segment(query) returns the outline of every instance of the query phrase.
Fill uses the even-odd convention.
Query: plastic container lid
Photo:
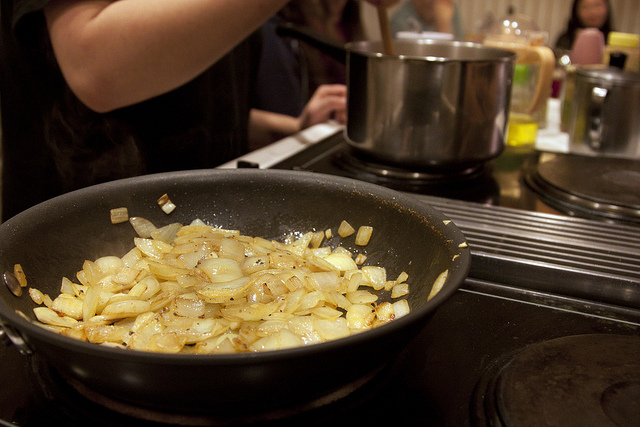
[[[638,48],[640,45],[640,36],[636,34],[616,32],[610,32],[608,36],[607,44],[611,46],[630,48]]]
[[[616,68],[610,67],[609,68],[599,69],[578,69],[576,78],[590,83],[601,84],[607,83],[615,85],[634,86],[640,86],[640,73],[636,72],[625,72]]]

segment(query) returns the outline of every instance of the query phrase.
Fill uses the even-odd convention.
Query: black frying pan
[[[217,226],[240,229],[244,234],[280,239],[290,231],[335,230],[344,218],[355,226],[370,225],[375,229],[369,246],[359,250],[368,256],[367,263],[385,266],[391,278],[403,271],[409,273],[411,314],[372,331],[319,345],[265,353],[222,355],[182,355],[160,354],[107,348],[57,335],[27,321],[15,313],[17,309],[33,319],[33,304],[26,292],[18,299],[4,286],[0,286],[0,318],[7,334],[23,338],[26,343],[22,348],[37,354],[71,382],[112,398],[161,411],[198,413],[203,412],[225,415],[273,413],[287,407],[302,406],[369,376],[396,354],[417,334],[437,308],[455,292],[468,274],[470,257],[464,237],[456,226],[430,207],[398,192],[358,181],[307,172],[264,170],[215,170],[159,174],[116,181],[84,189],[55,198],[30,209],[0,225],[0,271],[12,271],[14,263],[21,263],[31,285],[53,296],[58,294],[62,276],[73,278],[85,259],[92,260],[107,254],[122,255],[132,247],[134,232],[128,223],[114,225],[110,223],[109,209],[126,206],[131,216],[145,217],[159,226],[174,222],[188,223],[197,217]],[[437,276],[448,268],[448,279],[439,294],[427,303],[427,297]],[[178,207],[170,216],[161,211],[156,202],[165,192]],[[328,242],[354,249],[353,237],[344,239],[337,237]]]

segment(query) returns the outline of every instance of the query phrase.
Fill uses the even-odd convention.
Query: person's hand
[[[331,119],[341,124],[346,123],[346,96],[347,90],[345,85],[337,84],[319,86],[298,117],[255,109],[251,109],[249,127],[250,150],[254,150],[301,131],[311,126],[325,122]]]
[[[436,29],[441,32],[452,33],[453,30],[452,25],[452,20],[455,12],[453,0],[433,0],[433,13]]]
[[[454,0],[412,0],[413,4],[421,19],[425,23],[434,26],[436,32],[453,33],[453,27],[452,22],[455,11]]]
[[[347,89],[345,85],[337,84],[326,84],[318,87],[298,118],[299,122],[299,131],[316,124],[322,123],[330,119],[336,120],[343,125],[346,121],[346,99]]]

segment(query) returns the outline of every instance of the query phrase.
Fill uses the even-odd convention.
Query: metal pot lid
[[[599,84],[604,83],[627,85],[640,85],[640,73],[636,72],[626,72],[614,67],[607,67],[609,68],[593,69],[579,69],[577,73],[577,78],[585,81]]]

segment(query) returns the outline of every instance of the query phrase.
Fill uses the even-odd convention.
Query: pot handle
[[[286,23],[278,24],[276,27],[276,34],[282,37],[289,37],[301,40],[333,58],[339,62],[346,64],[347,50],[345,45],[333,39],[321,35],[303,26],[288,22]]]
[[[604,124],[602,116],[603,114],[603,108],[608,92],[607,88],[593,87],[591,94],[591,100],[587,118],[588,128],[588,142],[590,147],[594,150],[601,150],[603,138]]]

